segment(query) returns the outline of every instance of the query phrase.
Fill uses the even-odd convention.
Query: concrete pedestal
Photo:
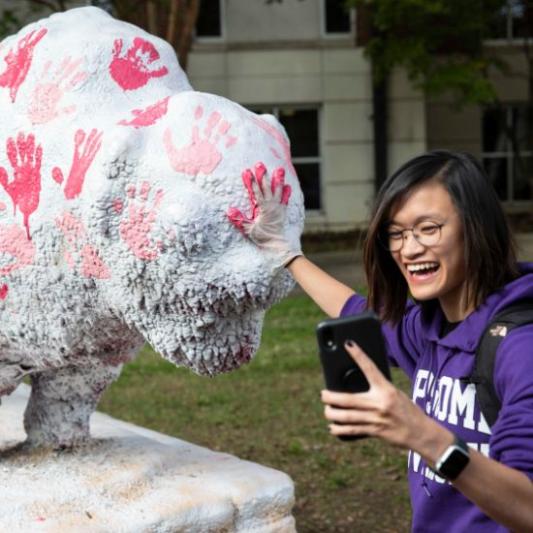
[[[71,451],[22,451],[13,446],[26,437],[21,423],[30,388],[22,384],[11,396],[3,398],[0,408],[0,531],[19,532],[148,532],[222,532],[285,533],[296,531],[291,511],[294,501],[294,488],[291,479],[284,473],[225,454],[219,453],[97,413],[93,415],[91,422],[93,440],[87,446]]]

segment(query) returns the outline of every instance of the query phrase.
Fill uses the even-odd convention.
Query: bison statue
[[[239,221],[253,221],[258,211],[248,176],[271,176],[271,186],[282,188],[278,197],[286,206],[285,237],[297,246],[303,226],[303,198],[291,160],[289,140],[282,126],[270,115],[257,115],[224,97],[193,91],[169,44],[135,26],[117,20],[98,8],[84,6],[34,22],[0,43],[0,334],[0,396],[9,394],[26,375],[31,379],[31,396],[23,418],[29,446],[73,446],[89,437],[89,419],[105,389],[146,342],[170,362],[210,376],[235,369],[250,360],[258,348],[264,312],[292,288],[291,278],[268,251],[261,251],[238,231]]]

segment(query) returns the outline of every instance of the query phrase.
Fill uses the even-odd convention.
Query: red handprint
[[[156,70],[148,70],[149,66],[161,57],[153,44],[138,37],[134,39],[133,44],[127,51],[125,57],[119,57],[122,50],[123,43],[122,39],[114,40],[113,59],[109,66],[109,70],[112,77],[124,90],[134,90],[146,85],[151,78],[165,76],[168,72],[166,65]]]
[[[12,102],[14,102],[19,88],[24,81],[31,65],[34,48],[47,32],[43,27],[40,31],[35,30],[29,33],[16,44],[16,49],[11,49],[5,58],[7,66],[6,70],[0,75],[0,86],[9,88]]]
[[[0,166],[0,183],[12,199],[15,214],[18,207],[23,216],[24,224],[26,230],[27,238],[30,239],[29,224],[29,217],[37,208],[39,204],[41,185],[41,171],[42,149],[41,145],[35,145],[35,138],[32,133],[26,137],[22,132],[17,135],[16,144],[14,138],[8,138],[6,145],[7,155],[14,172],[14,180],[9,183],[7,171]]]
[[[122,239],[133,253],[137,257],[144,260],[155,260],[159,255],[160,249],[162,245],[161,242],[153,242],[150,235],[161,202],[163,197],[163,190],[157,190],[154,197],[152,209],[147,209],[146,205],[150,191],[150,185],[146,180],[141,184],[140,193],[141,202],[135,202],[136,191],[134,185],[130,186],[127,192],[129,197],[128,208],[128,216],[122,219],[120,223],[120,235]],[[116,211],[122,211],[122,206],[115,202],[114,206]]]
[[[133,109],[132,112],[134,118],[128,121],[125,119],[118,122],[119,125],[132,126],[136,128],[153,125],[158,120],[167,113],[169,97],[167,97],[144,109]]]
[[[249,169],[244,170],[242,174],[242,179],[245,187],[248,193],[251,211],[249,217],[234,206],[228,209],[227,215],[231,223],[242,232],[245,233],[245,227],[253,224],[262,209],[268,208],[267,203],[273,201],[283,205],[287,205],[291,194],[291,187],[285,184],[285,170],[281,167],[277,168],[273,173],[270,185],[270,191],[267,183],[262,182],[267,171],[265,165],[260,162],[255,165],[254,172]],[[254,189],[254,180],[255,182],[255,192]]]
[[[93,128],[86,140],[86,133],[80,129],[75,132],[74,143],[75,145],[74,150],[73,159],[64,191],[65,198],[72,199],[78,196],[81,192],[87,171],[97,153],[101,146],[101,140],[103,133]],[[59,167],[54,167],[52,171],[52,177],[59,184],[63,183],[64,178],[63,173]],[[81,154],[80,152],[80,146],[86,141]]]

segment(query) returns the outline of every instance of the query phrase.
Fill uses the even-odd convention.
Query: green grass
[[[319,395],[323,384],[314,335],[315,324],[325,316],[306,296],[295,296],[284,300],[269,311],[266,318],[260,350],[251,363],[232,373],[212,378],[200,377],[183,368],[177,368],[162,359],[147,346],[137,359],[126,366],[119,380],[110,387],[98,408],[118,418],[201,445],[281,470],[290,475],[296,486],[296,503],[294,511],[298,532],[408,531],[410,516],[405,470],[406,454],[383,443],[369,439],[354,443],[341,442],[328,434]],[[407,383],[397,372],[393,377],[405,390]]]

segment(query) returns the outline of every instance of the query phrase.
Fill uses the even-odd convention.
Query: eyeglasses
[[[422,221],[409,228],[398,230],[384,230],[380,239],[383,246],[388,250],[392,252],[397,252],[401,250],[407,238],[406,232],[411,232],[415,240],[422,245],[426,247],[431,247],[437,245],[441,237],[441,228],[446,224],[427,221]]]

